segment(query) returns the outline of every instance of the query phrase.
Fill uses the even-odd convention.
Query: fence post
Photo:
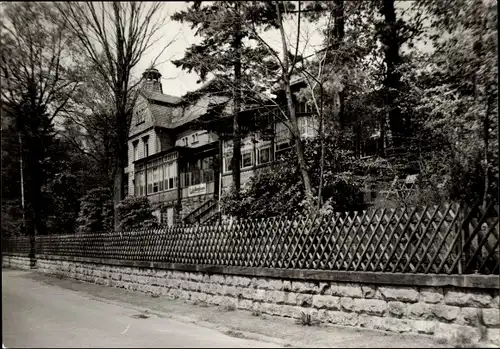
[[[30,233],[29,237],[30,247],[30,251],[29,255],[30,261],[30,267],[31,269],[35,269],[36,267],[36,253],[35,240],[36,228],[31,228],[35,230],[31,232]]]
[[[468,272],[465,267],[466,267],[470,258],[470,247],[465,246],[467,241],[468,241],[470,233],[469,228],[469,223],[471,218],[472,212],[475,209],[476,205],[470,206],[465,203],[462,205],[464,206],[463,213],[464,214],[461,226],[462,237],[461,246],[461,250],[462,256],[460,260],[462,265],[461,270],[462,268],[462,273],[467,274]],[[466,222],[466,217],[469,218]],[[468,245],[471,246],[471,241]]]
[[[460,263],[458,263],[458,273],[459,275],[463,274],[464,252],[463,250],[465,241],[464,236],[465,234],[463,225],[465,216],[464,209],[464,205],[465,204],[461,203],[459,205],[457,214],[459,215],[458,220],[458,226],[459,242],[457,245],[457,253],[459,254],[460,258]]]

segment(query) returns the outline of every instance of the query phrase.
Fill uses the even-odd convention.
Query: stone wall
[[[240,309],[278,316],[299,318],[303,312],[327,324],[375,329],[400,333],[411,333],[431,335],[441,338],[451,339],[459,333],[475,341],[483,340],[500,346],[499,289],[460,288],[452,286],[440,287],[409,287],[362,283],[307,281],[288,280],[266,277],[254,277],[130,267],[111,266],[107,265],[59,260],[39,259],[37,263],[37,271],[94,283],[148,293],[163,295],[173,299],[182,299],[193,302],[203,302],[214,305],[233,306]],[[17,257],[4,257],[10,266],[27,265]]]
[[[19,269],[28,270],[30,269],[30,258],[28,257],[16,256],[6,256],[2,255],[2,267],[7,267]]]
[[[213,193],[211,194],[200,195],[196,196],[183,198],[181,200],[181,209],[179,213],[179,219],[182,220],[194,210],[210,199],[213,199],[214,195]]]

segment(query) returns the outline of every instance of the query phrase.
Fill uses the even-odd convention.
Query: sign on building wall
[[[201,184],[189,186],[188,189],[188,195],[189,197],[194,196],[206,194],[207,190],[207,188],[206,183],[201,183]]]

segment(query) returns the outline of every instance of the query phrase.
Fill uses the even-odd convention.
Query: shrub
[[[118,208],[119,230],[149,229],[153,229],[158,227],[158,220],[153,214],[153,210],[149,200],[145,197],[129,197],[119,202]]]
[[[242,218],[262,218],[285,215],[290,216],[296,216],[306,213],[304,189],[302,178],[298,169],[295,152],[291,150],[288,154],[284,155],[279,162],[259,173],[250,179],[246,186],[240,190],[240,200],[237,200],[234,190],[225,191],[221,198],[221,209],[225,215],[234,216]],[[367,175],[372,169],[360,160],[348,160],[344,151],[336,151],[326,146],[325,153],[325,161],[323,177],[323,184],[322,199],[332,211],[360,210],[364,208],[362,192]],[[314,191],[313,195],[317,195],[320,175],[320,145],[318,140],[305,141],[305,153],[310,176]],[[376,170],[380,166],[376,165]]]
[[[109,189],[101,187],[88,191],[87,194],[80,199],[80,209],[79,216],[77,220],[78,228],[78,232],[82,233],[89,232],[105,232],[110,231],[113,227],[113,207],[112,194]]]

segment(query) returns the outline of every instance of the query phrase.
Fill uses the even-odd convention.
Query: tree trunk
[[[344,38],[345,33],[344,24],[344,0],[335,0],[334,3],[334,39],[333,50],[335,51],[339,49],[341,45]],[[336,113],[335,117],[339,123],[340,129],[343,129],[345,124],[344,115],[344,107],[345,95],[344,91],[335,92],[334,96]],[[338,106],[336,105],[338,100]]]
[[[276,4],[276,9],[278,17],[278,22],[281,35],[281,39],[283,50],[283,84],[285,91],[290,120],[289,126],[295,141],[296,152],[300,171],[303,181],[305,191],[305,195],[308,208],[309,209],[313,208],[313,202],[314,200],[311,183],[306,164],[303,144],[300,135],[291,88],[290,82],[289,59],[287,53],[287,46],[281,14],[278,1]]]
[[[44,235],[46,232],[42,218],[42,207],[43,203],[42,186],[42,179],[43,174],[41,173],[39,156],[40,154],[38,150],[31,150],[27,155],[27,170],[30,174],[27,185],[28,189],[26,199],[27,203],[26,226],[29,235],[30,245],[30,251],[29,255],[30,259],[30,267],[35,267],[36,263],[36,248],[35,243],[36,235]]]
[[[117,205],[119,204],[122,199],[123,195],[122,186],[123,188],[123,181],[121,169],[117,166],[118,168],[115,169],[115,173],[113,185],[113,189],[114,219],[114,227],[115,231],[118,230],[119,224],[119,217]]]
[[[385,140],[386,136],[385,127],[385,120],[386,122],[385,115],[384,115],[382,119],[382,120],[379,121],[380,133],[380,135],[378,143],[378,147],[377,152],[378,152],[378,156],[383,157],[385,157]]]
[[[361,151],[361,132],[362,128],[361,123],[359,120],[357,120],[354,128],[355,136],[355,158],[358,159],[362,156]]]
[[[485,210],[487,206],[488,197],[488,193],[490,184],[489,156],[488,157],[489,145],[489,134],[490,122],[489,115],[491,111],[491,106],[494,98],[494,94],[490,94],[488,98],[486,111],[485,116],[483,123],[483,128],[484,154],[483,158],[484,164],[483,163],[484,173],[484,192],[483,194],[482,205]]]
[[[124,198],[124,169],[127,165],[126,161],[127,151],[127,141],[129,122],[130,118],[127,111],[124,97],[118,99],[117,105],[116,124],[115,126],[117,134],[115,139],[116,141],[115,147],[116,151],[116,160],[113,167],[113,205],[114,203],[113,213],[114,231],[118,230],[119,222],[119,218],[117,206]],[[146,194],[147,192],[147,184],[146,186]],[[147,171],[145,175],[147,178]]]
[[[386,105],[389,110],[389,120],[392,136],[392,143],[395,148],[401,147],[405,138],[401,112],[397,101],[400,88],[400,75],[397,71],[398,65],[400,64],[399,45],[400,47],[397,29],[395,8],[394,4],[394,0],[384,0],[382,6],[381,10],[385,23],[381,33],[381,40],[385,47],[386,77],[384,83],[386,94]]]
[[[324,118],[323,110],[324,94],[323,84],[320,84],[320,115],[319,126],[320,148],[320,174],[318,192],[318,210],[320,210],[322,205],[322,197],[324,170],[325,145]]]
[[[234,98],[233,111],[233,147],[232,170],[233,185],[236,193],[236,199],[239,199],[239,194],[241,185],[240,176],[241,146],[241,141],[240,124],[239,120],[241,109],[241,43],[241,23],[237,19],[235,27],[235,35],[233,44],[233,48],[236,55],[234,65],[234,85],[235,85],[233,93]],[[238,14],[240,13],[240,4],[236,2],[235,7]]]

